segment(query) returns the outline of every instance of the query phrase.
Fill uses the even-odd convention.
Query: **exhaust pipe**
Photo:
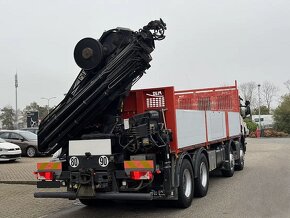
[[[36,192],[35,194],[34,192],[34,197],[37,198],[66,198],[70,200],[75,200],[76,198],[76,193],[72,192]]]

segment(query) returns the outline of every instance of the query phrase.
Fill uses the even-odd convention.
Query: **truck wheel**
[[[245,154],[243,149],[241,146],[240,153],[240,157],[237,161],[235,167],[235,169],[240,171],[243,170],[244,166],[244,156]]]
[[[182,208],[186,208],[190,206],[191,205],[194,194],[194,188],[193,171],[192,166],[189,161],[190,160],[184,159],[182,164],[181,167],[179,178],[180,184],[178,188],[178,199],[177,203],[178,207]]]
[[[194,183],[195,185],[195,196],[198,197],[202,197],[206,196],[208,190],[209,180],[209,171],[208,162],[206,157],[203,153],[199,155],[197,162],[198,165],[196,166],[198,167],[197,178],[196,177]]]
[[[35,148],[30,146],[30,148],[29,146],[26,150],[26,155],[29,157],[35,157],[36,155],[36,149]]]
[[[232,177],[234,175],[235,163],[233,152],[232,148],[230,147],[229,155],[229,159],[230,169],[222,169],[221,171],[223,176],[228,177]]]

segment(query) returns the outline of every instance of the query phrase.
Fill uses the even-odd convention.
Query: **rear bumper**
[[[151,193],[129,193],[111,192],[106,192],[102,193],[96,193],[96,196],[89,198],[90,199],[101,199],[120,200],[153,200],[153,194]],[[38,192],[34,193],[34,195],[35,198],[66,198],[71,200],[75,200],[77,197],[76,193],[74,192]]]

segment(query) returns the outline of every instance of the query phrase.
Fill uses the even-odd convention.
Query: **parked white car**
[[[14,161],[21,158],[21,150],[19,146],[12,143],[6,142],[4,139],[0,138],[0,161]]]

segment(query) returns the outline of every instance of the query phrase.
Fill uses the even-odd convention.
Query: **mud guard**
[[[240,149],[240,145],[239,141],[237,144],[235,141],[231,140],[229,141],[225,144],[225,156],[226,160],[229,160],[230,158],[229,156],[230,152],[230,148],[237,153],[237,158],[240,158],[240,153],[236,151],[239,151]],[[223,168],[228,169],[230,168],[230,164],[227,162],[225,162],[223,166]]]
[[[189,153],[185,152],[181,154],[178,158],[176,162],[175,170],[174,179],[174,186],[175,188],[179,187],[180,182],[179,181],[180,176],[179,178],[179,176],[182,163],[184,158],[188,159],[190,162],[193,168],[193,165],[194,167],[192,160],[192,158],[191,158]]]
[[[192,161],[194,172],[194,178],[197,178],[198,172],[198,166],[194,163],[196,163],[196,161],[201,154],[201,153],[205,153],[207,159],[208,159],[208,155],[206,149],[202,147],[203,148],[201,148],[194,152],[192,159]],[[208,162],[209,164],[209,159]]]

